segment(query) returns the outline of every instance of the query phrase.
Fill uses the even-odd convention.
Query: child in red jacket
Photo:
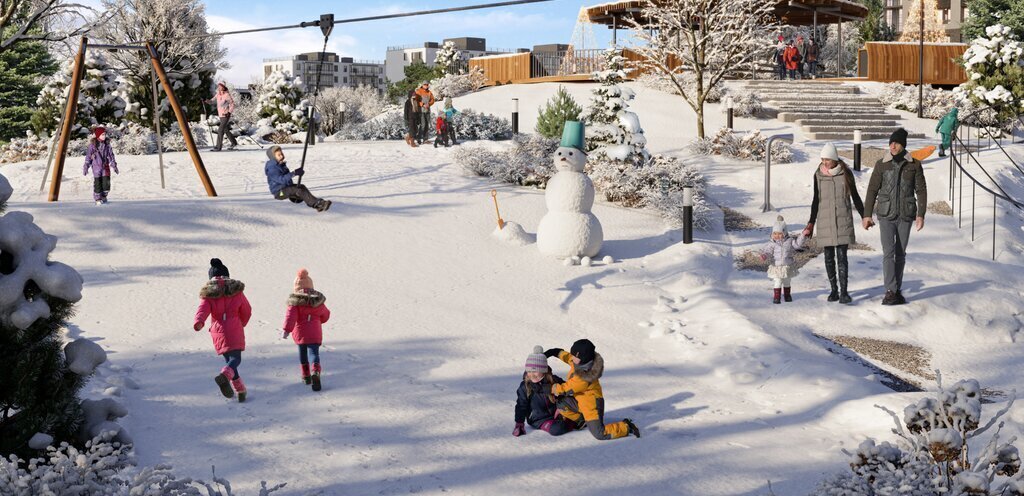
[[[321,391],[321,368],[319,348],[322,343],[322,325],[330,319],[330,311],[325,304],[325,296],[314,289],[312,281],[306,269],[300,269],[294,282],[294,289],[287,302],[287,309],[282,338],[286,339],[290,333],[293,340],[298,346],[303,383],[312,385],[314,391]],[[311,356],[313,362],[311,370],[309,360]]]
[[[223,395],[229,399],[233,396],[232,390],[237,393],[239,402],[245,402],[247,391],[238,371],[245,345],[244,328],[252,316],[252,307],[243,293],[245,285],[241,281],[230,279],[228,268],[219,259],[213,258],[208,274],[210,279],[200,290],[201,302],[195,315],[193,328],[197,332],[203,328],[208,317],[211,321],[210,334],[217,354],[222,355],[226,363],[214,379]]]
[[[436,119],[436,135],[434,143],[434,148],[437,148],[439,144],[449,147],[450,145],[448,138],[448,128],[449,124],[446,118],[446,114],[441,111]]]

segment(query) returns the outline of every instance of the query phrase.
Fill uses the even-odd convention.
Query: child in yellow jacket
[[[575,341],[569,352],[556,348],[545,351],[545,356],[558,358],[570,366],[570,372],[564,384],[543,385],[558,399],[558,407],[562,417],[577,422],[581,417],[592,435],[599,440],[617,439],[632,434],[640,438],[640,429],[628,418],[616,423],[605,425],[604,420],[604,399],[599,379],[603,373],[604,365],[603,358],[597,353],[592,342],[586,339]]]

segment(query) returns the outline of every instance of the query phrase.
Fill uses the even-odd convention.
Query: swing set
[[[320,88],[328,41],[335,25],[371,21],[475,10],[545,2],[552,0],[512,0],[503,2],[339,20],[335,20],[333,14],[322,14],[319,20],[304,22],[297,24],[164,39],[150,40],[141,45],[123,45],[89,44],[88,39],[83,37],[75,58],[66,107],[63,114],[56,151],[56,160],[52,172],[48,201],[53,202],[58,201],[70,135],[77,115],[77,106],[85,70],[85,57],[88,49],[115,50],[131,50],[143,52],[149,57],[152,67],[154,119],[158,140],[160,135],[156,88],[158,80],[166,95],[184,139],[185,145],[208,196],[217,197],[216,191],[193,139],[189,122],[175,94],[162,64],[156,42],[199,39],[318,26],[324,37],[324,43],[319,62],[312,103],[309,109],[306,139],[304,143],[300,169],[304,167],[310,141],[315,138],[314,112]],[[161,186],[164,185],[162,146],[159,142]],[[45,189],[46,173],[41,187]],[[49,159],[46,167],[49,173]]]

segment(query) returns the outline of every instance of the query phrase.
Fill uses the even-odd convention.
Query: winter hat
[[[525,372],[537,372],[546,373],[548,370],[547,358],[542,347],[538,345],[533,348],[533,353],[529,354],[526,360],[525,367]]]
[[[310,290],[314,289],[313,281],[309,276],[308,269],[302,268],[298,271],[296,278],[294,282],[294,288],[295,292],[299,292],[302,290]]]
[[[559,146],[562,147],[574,148],[581,151],[585,152],[585,146],[584,142],[585,132],[585,127],[582,122],[574,121],[566,121],[564,126],[562,139]]]
[[[277,145],[274,145],[269,148],[268,148],[266,153],[269,159],[277,161],[276,160],[275,154],[277,150],[281,150],[281,147]]]
[[[772,233],[784,233],[782,234],[788,233],[786,223],[783,216],[779,215],[776,221],[773,226],[773,230]]]
[[[596,353],[594,344],[587,339],[580,339],[573,344],[571,348],[570,353],[580,359],[580,364],[584,364],[589,363],[594,360]]]
[[[230,277],[228,268],[223,264],[221,260],[217,258],[213,258],[210,262],[211,267],[209,270],[208,274],[211,279],[217,277],[222,277],[226,278]]]
[[[895,131],[892,134],[889,141],[890,144],[894,142],[901,144],[905,148],[907,145],[907,141],[908,133],[904,128],[900,128]]]
[[[104,134],[106,131],[105,127],[99,126],[95,128],[94,128],[93,132],[95,139],[99,139],[100,135]]]
[[[839,161],[839,158],[837,150],[834,144],[829,142],[824,145],[819,158],[824,159],[829,159],[835,161]]]

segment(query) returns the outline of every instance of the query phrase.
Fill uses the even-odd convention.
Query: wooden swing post
[[[58,201],[61,184],[61,179],[66,158],[67,148],[77,112],[77,106],[84,69],[84,60],[88,44],[87,37],[82,37],[80,48],[75,59],[65,112],[59,141],[57,147],[57,156],[52,175],[48,201],[53,202]]]

